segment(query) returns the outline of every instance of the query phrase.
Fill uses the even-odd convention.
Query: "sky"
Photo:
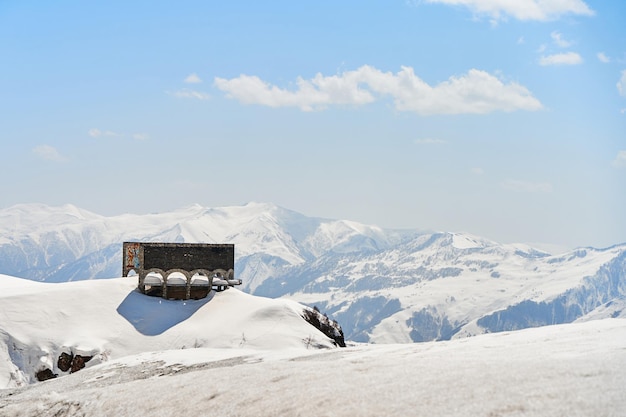
[[[195,1],[111,1],[103,2],[2,0],[0,10],[0,209],[20,203],[72,204],[103,215],[162,212],[196,203],[210,207],[238,205],[253,201],[274,203],[310,216],[352,220],[384,227],[467,232],[498,241],[603,247],[626,241],[626,3],[621,1],[561,0],[441,0],[217,2]]]

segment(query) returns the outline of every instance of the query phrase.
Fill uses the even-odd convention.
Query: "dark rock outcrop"
[[[62,352],[57,361],[57,366],[60,371],[73,373],[78,371],[84,368],[86,363],[92,359],[92,356],[85,356],[69,354],[65,352]]]
[[[317,308],[312,309],[308,309],[303,310],[303,317],[308,323],[312,325],[334,341],[335,345],[341,347],[345,347],[344,335],[341,326],[334,320],[331,321],[326,315],[321,314]]]
[[[73,373],[79,371],[79,370],[84,368],[86,363],[89,362],[92,358],[91,356],[87,356],[75,355],[71,365],[71,373]]]
[[[73,356],[72,354],[69,354],[65,352],[62,352],[58,359],[57,364],[57,366],[61,371],[66,372],[70,370],[72,366]]]
[[[41,370],[36,373],[36,377],[38,381],[44,381],[55,378],[59,375],[53,373],[51,369],[46,368]]]

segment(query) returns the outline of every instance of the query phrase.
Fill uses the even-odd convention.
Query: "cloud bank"
[[[115,132],[109,131],[103,131],[97,128],[93,128],[88,131],[89,136],[94,137],[116,137],[121,136],[120,134]]]
[[[543,66],[564,65],[577,65],[582,63],[583,61],[582,57],[578,53],[572,52],[565,53],[560,53],[546,56],[542,56],[539,61],[539,64]]]
[[[210,98],[210,95],[206,93],[185,88],[172,92],[167,92],[168,94],[173,96],[177,98],[190,99],[206,100]]]
[[[111,131],[105,130],[104,131],[97,128],[93,128],[88,131],[88,135],[94,138],[109,137],[123,138],[127,137],[131,137],[138,140],[145,140],[149,138],[148,134],[140,132],[129,135],[124,133],[119,133]]]
[[[297,107],[304,111],[321,110],[330,105],[362,105],[374,102],[383,97],[392,97],[396,110],[414,112],[421,115],[448,114],[484,114],[496,111],[537,110],[542,108],[541,103],[524,87],[514,82],[505,83],[499,78],[484,71],[472,69],[462,76],[454,76],[432,87],[414,74],[413,68],[403,66],[396,74],[381,71],[365,64],[358,69],[331,76],[324,76],[319,73],[310,81],[299,77],[296,82],[296,88],[291,90],[272,85],[255,76],[243,75],[230,79],[216,77],[214,83],[217,88],[226,93],[228,97],[246,104],[257,104],[273,107]]]
[[[50,161],[61,162],[66,160],[66,158],[60,154],[60,152],[55,148],[49,145],[38,145],[32,150],[35,155],[41,159]]]
[[[551,32],[551,37],[556,45],[562,48],[566,48],[572,45],[572,42],[568,41],[563,38],[561,33],[556,31]]]
[[[202,81],[200,77],[195,73],[193,73],[189,75],[184,79],[185,84],[186,83],[192,83],[190,84],[198,83],[202,83]]]
[[[582,0],[424,0],[429,3],[436,3],[457,6],[464,6],[470,9],[474,13],[480,15],[486,15],[496,20],[502,20],[509,16],[519,20],[526,21],[530,20],[541,21],[553,20],[568,14],[590,16],[594,14],[593,10]]]
[[[621,77],[616,86],[617,86],[618,91],[621,96],[626,97],[626,70],[622,70]]]

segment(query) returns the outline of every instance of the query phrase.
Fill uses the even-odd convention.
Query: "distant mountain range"
[[[144,241],[234,243],[236,252],[235,276],[243,280],[242,290],[257,295],[289,298],[318,308],[341,323],[347,339],[380,343],[440,340],[484,333],[607,317],[626,317],[626,243],[603,249],[583,248],[553,255],[522,244],[500,244],[468,234],[406,230],[387,230],[350,221],[313,218],[270,204],[251,203],[244,206],[209,208],[195,205],[167,213],[105,217],[68,205],[57,207],[27,204],[0,210],[0,273],[41,281],[53,282],[116,277],[121,276],[121,249],[123,241]]]

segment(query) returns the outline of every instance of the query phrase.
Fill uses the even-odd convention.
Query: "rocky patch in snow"
[[[342,329],[338,322],[334,320],[330,320],[327,315],[323,314],[315,307],[312,309],[306,307],[303,311],[303,318],[309,323],[328,337],[333,340],[337,347],[346,347],[344,336]]]

